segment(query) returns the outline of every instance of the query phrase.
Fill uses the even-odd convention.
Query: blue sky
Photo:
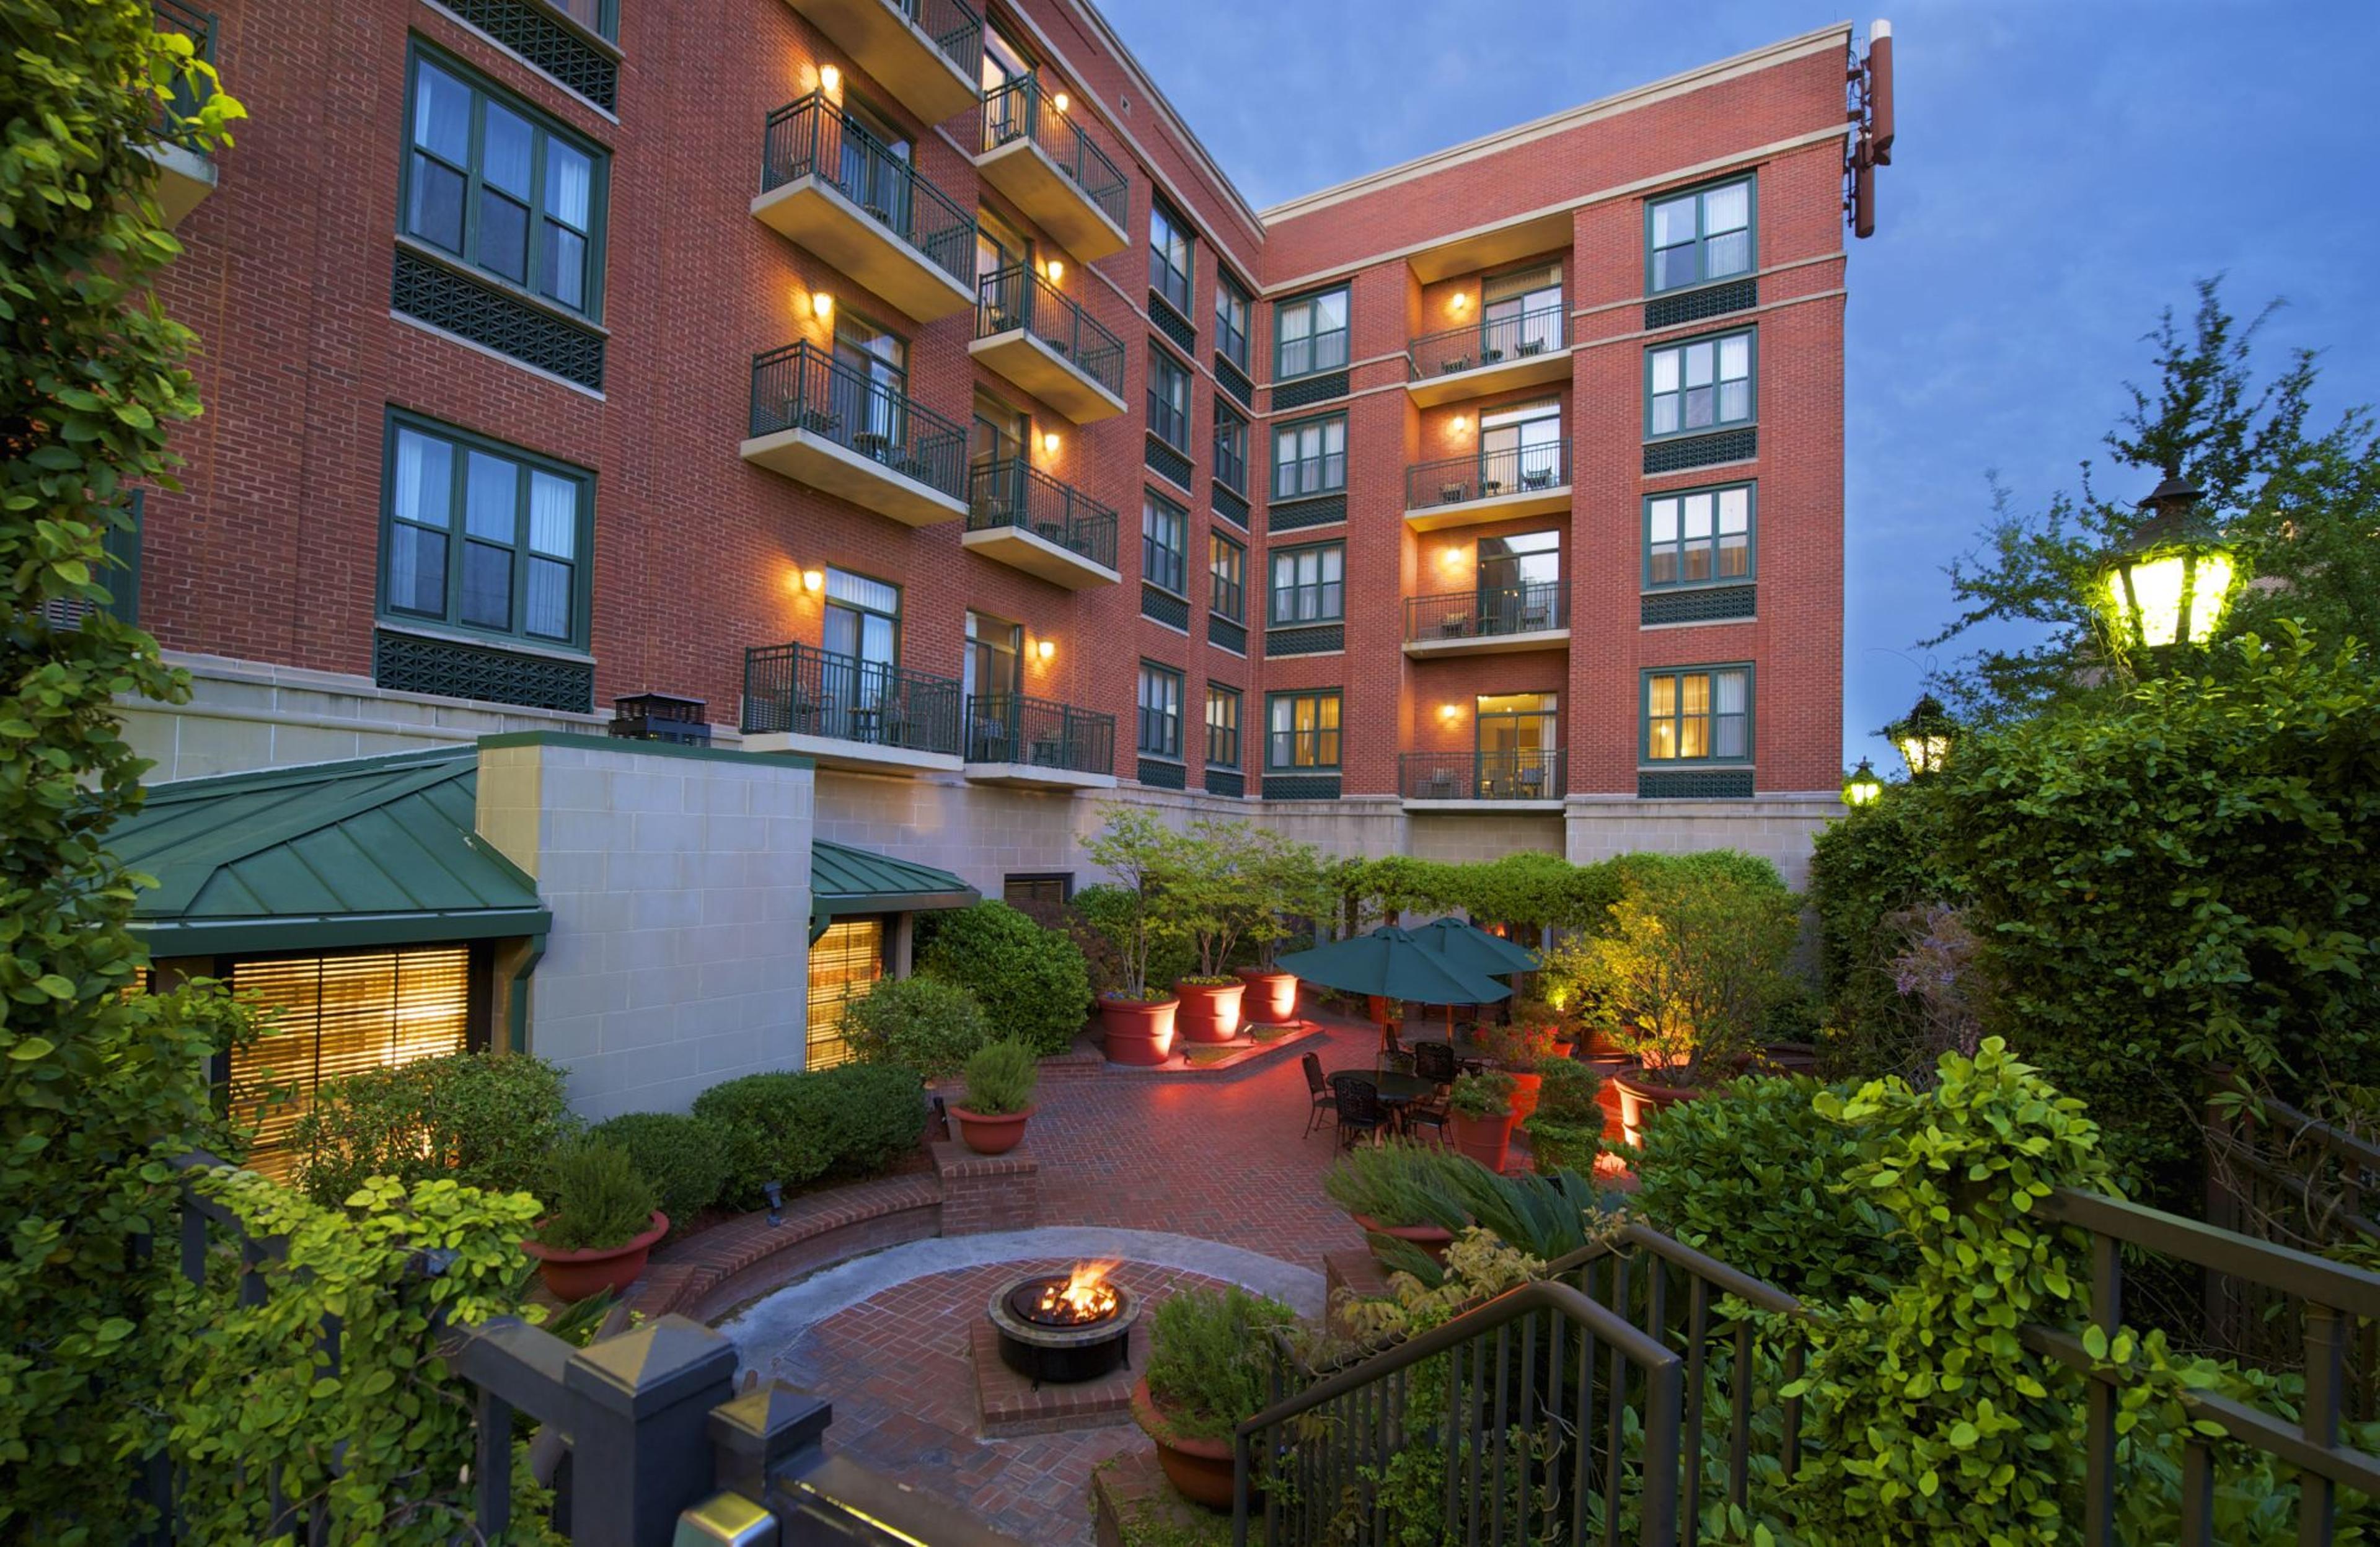
[[[2238,0],[1969,0],[1888,6],[1897,39],[1899,123],[1895,164],[1880,175],[1878,235],[1852,246],[1847,419],[1846,755],[1891,761],[1872,729],[1907,710],[1926,664],[1915,648],[1951,611],[1943,564],[1968,549],[1989,507],[1985,477],[1994,469],[2026,509],[2068,486],[2124,404],[2123,381],[2148,379],[2144,334],[2166,304],[2188,311],[2194,277],[2222,272],[2235,311],[2286,299],[2263,336],[2271,359],[2299,344],[2325,350],[2316,420],[2324,428],[2346,405],[2380,401],[2380,3],[2357,0],[2302,6]],[[1840,19],[1845,12],[1796,0],[1099,0],[1108,18],[1246,196],[1259,207],[1476,136]]]

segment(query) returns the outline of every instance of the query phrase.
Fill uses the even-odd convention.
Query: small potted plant
[[[1575,1050],[1578,1033],[1575,1018],[1548,998],[1519,1001],[1512,1006],[1511,1019],[1514,1026],[1532,1028],[1543,1031],[1550,1041],[1550,1052],[1553,1056],[1566,1058],[1572,1056]]]
[[[1091,888],[1075,899],[1079,911],[1113,951],[1112,984],[1099,996],[1104,1051],[1111,1062],[1140,1066],[1162,1065],[1172,1056],[1180,999],[1148,984],[1151,954],[1180,929],[1161,899],[1184,871],[1184,839],[1145,810],[1111,809],[1099,832],[1085,840],[1089,858],[1117,879],[1114,884]]]
[[[1178,1492],[1197,1504],[1226,1511],[1233,1503],[1232,1433],[1237,1425],[1262,1411],[1269,1387],[1272,1332],[1293,1324],[1295,1315],[1286,1305],[1232,1285],[1220,1289],[1183,1289],[1157,1305],[1151,1314],[1150,1349],[1147,1372],[1135,1384],[1131,1400],[1133,1418],[1156,1444],[1162,1469]]]
[[[1008,1040],[985,1043],[968,1057],[964,1066],[965,1103],[947,1108],[963,1141],[977,1153],[990,1155],[1007,1152],[1020,1141],[1026,1123],[1034,1110],[1033,1098],[1038,1081],[1038,1066],[1031,1049],[1021,1041]]]
[[[1368,1236],[1406,1242],[1440,1261],[1457,1234],[1470,1220],[1452,1186],[1447,1168],[1463,1163],[1440,1151],[1408,1140],[1392,1140],[1375,1146],[1361,1146],[1340,1156],[1323,1176],[1324,1190]]]
[[[1548,1060],[1539,1067],[1544,1079],[1535,1112],[1519,1125],[1527,1137],[1535,1169],[1545,1175],[1562,1168],[1590,1175],[1601,1148],[1607,1115],[1599,1101],[1603,1081],[1587,1065],[1567,1058]]]
[[[644,1270],[650,1249],[669,1229],[669,1218],[656,1208],[656,1189],[637,1173],[626,1150],[615,1144],[595,1139],[575,1139],[551,1156],[549,1193],[554,1207],[522,1248],[537,1263],[546,1287],[560,1300],[571,1304],[604,1290],[624,1293]]]
[[[1460,1075],[1451,1088],[1449,1100],[1451,1136],[1457,1151],[1492,1171],[1502,1172],[1508,1159],[1510,1137],[1513,1125],[1512,1076],[1499,1070],[1488,1070]]]
[[[1540,1065],[1552,1058],[1555,1043],[1551,1029],[1539,1022],[1517,1018],[1508,1025],[1481,1028],[1477,1034],[1481,1044],[1512,1081],[1512,1113],[1516,1121],[1525,1120],[1536,1109],[1541,1083]]]

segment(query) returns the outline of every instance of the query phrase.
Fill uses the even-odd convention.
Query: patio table
[[[1374,1085],[1382,1102],[1393,1106],[1402,1105],[1433,1093],[1438,1089],[1434,1082],[1416,1075],[1366,1068],[1333,1071],[1327,1078],[1335,1079],[1342,1075],[1365,1080]]]

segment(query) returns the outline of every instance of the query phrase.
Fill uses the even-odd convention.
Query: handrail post
[[[630,1332],[600,1341],[573,1355],[563,1377],[571,1416],[573,1539],[577,1547],[639,1547],[671,1539],[678,1514],[711,1492],[712,1456],[708,1423],[710,1410],[732,1398],[737,1360],[733,1345],[721,1334],[684,1317],[670,1314]]]

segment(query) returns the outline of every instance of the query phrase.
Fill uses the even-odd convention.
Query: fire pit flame
[[[1063,1284],[1051,1279],[1043,1289],[1035,1308],[1040,1317],[1057,1322],[1088,1323],[1114,1316],[1120,1303],[1115,1289],[1105,1281],[1107,1276],[1119,1263],[1111,1261],[1076,1264]]]

